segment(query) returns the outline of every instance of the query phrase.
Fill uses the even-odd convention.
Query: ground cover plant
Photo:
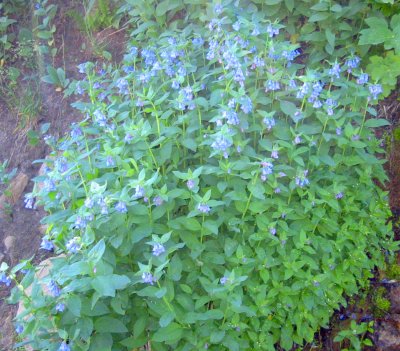
[[[345,297],[366,286],[375,266],[384,264],[384,251],[390,253],[395,247],[390,229],[385,223],[388,213],[385,195],[373,181],[385,182],[382,161],[376,156],[384,152],[372,129],[388,123],[375,117],[374,106],[383,89],[359,68],[360,58],[349,50],[344,60],[309,64],[302,48],[291,39],[290,26],[267,19],[263,12],[244,11],[232,4],[228,6],[207,6],[207,27],[188,26],[178,30],[165,30],[155,39],[132,41],[121,67],[83,63],[78,67],[83,79],[70,83],[65,93],[79,96],[75,106],[86,116],[82,122],[73,126],[68,136],[59,142],[49,136],[46,141],[54,150],[44,177],[37,177],[36,189],[26,199],[27,208],[42,205],[50,214],[43,222],[49,226],[41,247],[58,255],[48,277],[38,282],[29,260],[11,269],[2,264],[1,280],[6,284],[16,283],[11,301],[22,301],[27,310],[18,317],[17,332],[37,350],[131,350],[151,343],[152,350],[272,350],[278,345],[287,350],[313,340],[315,331],[327,324],[334,310],[346,303]],[[29,285],[33,289],[29,295],[25,291]],[[163,17],[163,7],[157,13]]]

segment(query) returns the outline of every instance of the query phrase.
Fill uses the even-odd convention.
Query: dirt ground
[[[42,140],[35,146],[30,145],[25,131],[18,128],[19,119],[16,112],[8,109],[6,103],[0,98],[0,161],[9,160],[9,169],[17,168],[17,174],[23,173],[28,177],[29,181],[18,201],[13,205],[7,218],[0,219],[0,262],[5,261],[11,266],[16,264],[21,259],[29,258],[35,255],[35,261],[41,261],[45,256],[45,252],[40,249],[41,236],[40,229],[40,220],[45,214],[40,209],[32,210],[24,208],[24,195],[32,190],[33,184],[30,180],[36,176],[41,165],[32,161],[45,158],[50,151]],[[92,44],[78,28],[76,23],[68,14],[69,10],[74,9],[82,13],[80,2],[58,0],[52,2],[58,4],[58,12],[54,21],[56,25],[55,45],[58,49],[54,62],[54,67],[62,67],[65,71],[68,78],[77,76],[77,65],[87,61],[96,61],[103,60],[94,53]],[[42,101],[41,110],[35,121],[37,128],[43,123],[50,123],[50,130],[46,133],[56,137],[62,136],[73,122],[81,120],[82,116],[70,106],[73,98],[65,99],[62,91],[57,91],[54,86],[44,83],[40,83],[40,93]],[[14,327],[12,321],[16,311],[16,307],[7,304],[4,299],[9,296],[9,290],[2,284],[0,290],[0,351],[11,351],[15,336]],[[117,61],[121,59],[125,49],[125,34],[124,30],[107,29],[94,34],[95,39],[113,55],[113,60]],[[45,64],[50,63],[50,59],[45,57]],[[21,81],[21,89],[25,87]]]

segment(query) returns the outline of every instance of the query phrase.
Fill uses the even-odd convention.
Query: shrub
[[[69,135],[59,142],[46,138],[54,150],[45,176],[37,178],[36,190],[27,198],[28,207],[34,206],[34,196],[49,214],[43,221],[49,227],[41,246],[56,253],[49,276],[38,282],[30,262],[24,262],[2,277],[3,282],[11,277],[17,281],[11,301],[22,300],[27,310],[19,316],[18,332],[38,350],[131,350],[150,343],[152,350],[272,350],[278,344],[288,351],[295,343],[311,342],[316,331],[327,324],[334,310],[346,302],[345,298],[367,284],[371,268],[383,263],[382,250],[393,250],[392,234],[384,222],[388,212],[385,195],[374,183],[374,179],[384,181],[383,161],[375,156],[383,151],[372,129],[387,124],[385,120],[365,117],[376,114],[373,106],[383,89],[358,68],[358,56],[349,56],[345,62],[330,62],[316,70],[308,68],[299,47],[289,41],[283,25],[265,20],[261,13],[252,17],[234,16],[235,7],[216,6],[207,27],[195,34],[190,26],[180,31],[167,31],[143,48],[131,45],[121,68],[84,63],[78,67],[85,79],[70,84],[69,93],[87,94],[88,99],[74,103],[86,116],[82,122],[73,126]],[[20,279],[15,274],[21,270],[26,275]],[[28,286],[32,286],[31,295],[23,292]]]

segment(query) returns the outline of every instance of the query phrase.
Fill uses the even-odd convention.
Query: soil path
[[[40,220],[45,214],[41,209],[31,210],[24,207],[24,195],[32,190],[33,184],[31,179],[38,175],[40,164],[32,161],[45,158],[50,151],[42,140],[35,146],[30,146],[25,132],[18,128],[18,117],[16,113],[9,110],[4,102],[0,101],[0,161],[9,160],[9,169],[17,168],[19,174],[25,175],[29,180],[25,187],[11,190],[16,194],[20,194],[13,205],[9,207],[7,211],[8,215],[0,219],[0,262],[5,261],[12,267],[21,260],[35,256],[35,263],[45,258],[46,252],[40,249],[40,245],[42,234],[40,230]],[[92,44],[82,32],[78,29],[75,21],[69,14],[70,10],[74,9],[79,13],[83,13],[82,4],[72,1],[52,0],[58,7],[57,15],[54,21],[57,31],[55,35],[55,45],[58,49],[53,65],[64,69],[68,78],[77,78],[77,65],[87,61],[101,61],[94,53]],[[65,99],[62,91],[57,91],[54,86],[44,83],[40,83],[40,93],[42,100],[42,107],[39,115],[36,120],[36,126],[46,123],[50,123],[50,128],[47,133],[57,138],[68,132],[70,124],[79,120],[83,117],[69,105],[76,98]],[[12,321],[16,312],[16,306],[8,305],[5,301],[11,290],[0,284],[0,351],[12,351],[15,337],[14,326]],[[95,39],[102,43],[113,56],[114,61],[121,59],[126,40],[124,31],[115,31],[108,29],[95,34]],[[43,58],[44,66],[50,63],[49,58]]]

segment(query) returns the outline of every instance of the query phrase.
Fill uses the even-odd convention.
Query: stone
[[[6,252],[9,252],[14,245],[15,244],[16,238],[13,236],[10,235],[6,237],[3,242],[4,242],[4,245],[6,249]]]
[[[399,314],[400,314],[400,286],[395,286],[390,288],[388,297],[390,301],[391,305],[390,313]]]
[[[46,176],[47,172],[47,168],[49,167],[50,162],[53,162],[55,158],[56,157],[52,156],[48,155],[49,156],[46,156],[45,160],[42,164],[38,172],[38,176]],[[37,182],[36,184],[38,192],[42,190],[44,186],[44,182]],[[47,161],[49,162],[46,162]]]
[[[21,172],[15,177],[11,181],[9,185],[6,190],[0,197],[0,209],[1,217],[3,218],[7,217],[7,208],[16,204],[20,198],[24,191],[28,183],[29,179],[27,175]]]
[[[12,205],[14,205],[19,200],[27,185],[29,179],[27,175],[21,172],[17,176],[12,179],[4,194],[0,196],[0,207],[2,210],[5,202],[6,202]]]
[[[39,226],[39,232],[43,235],[45,235],[47,232],[48,225],[43,224]]]
[[[376,329],[376,343],[377,351],[396,351],[400,350],[400,314],[391,314],[381,322]]]

